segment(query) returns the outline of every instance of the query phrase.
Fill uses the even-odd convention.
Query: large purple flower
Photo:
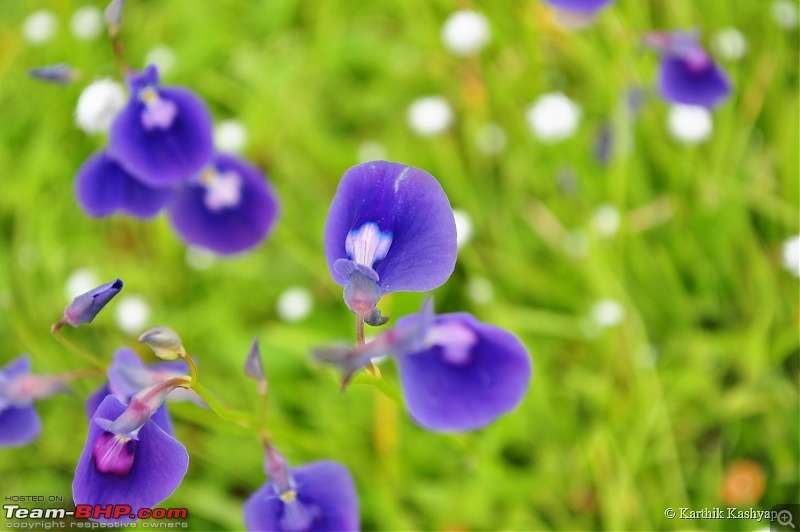
[[[383,333],[364,346],[320,349],[315,352],[316,359],[335,365],[344,371],[346,381],[358,369],[368,364],[373,357],[390,354],[396,358],[406,407],[412,419],[422,427],[435,432],[457,432],[474,430],[487,426],[501,415],[514,409],[525,395],[532,373],[532,365],[527,351],[517,337],[507,331],[479,321],[468,313],[456,313],[433,316],[427,304],[421,312],[400,318],[394,328]]]
[[[126,171],[123,167],[110,157],[104,149],[89,157],[78,171],[75,183],[75,192],[78,203],[87,215],[98,218],[108,216],[119,211],[125,212],[138,219],[149,219],[156,215],[168,201],[171,195],[171,189],[153,188],[146,185]]]
[[[295,468],[289,468],[284,458],[274,448],[268,447],[265,467],[270,479],[245,502],[243,510],[245,526],[252,531],[320,531],[343,532],[360,530],[358,496],[352,479],[347,469],[339,463],[331,461],[319,461]]]
[[[31,360],[29,356],[23,355],[12,361],[0,370],[0,447],[12,447],[25,445],[36,439],[41,431],[41,423],[33,405],[33,400],[46,397],[60,391],[65,390],[64,379],[57,376],[31,375]]]
[[[134,516],[139,509],[153,507],[171,495],[181,482],[188,468],[188,454],[185,447],[159,427],[165,422],[158,417],[166,414],[161,406],[165,395],[174,388],[174,383],[167,381],[144,390],[132,398],[128,407],[115,396],[107,396],[101,403],[91,421],[85,446],[77,465],[73,486],[73,500],[76,505],[129,505]],[[100,522],[130,521],[136,520],[126,515],[116,518],[99,517]]]
[[[714,107],[728,97],[732,89],[730,80],[720,65],[716,63],[699,43],[697,34],[692,32],[673,32],[669,33],[650,33],[645,39],[646,43],[660,52],[661,58],[659,76],[659,88],[662,95],[666,100],[681,104]]]
[[[128,82],[132,98],[112,123],[109,135],[109,154],[141,182],[153,187],[168,187],[184,180],[198,171],[211,158],[213,146],[212,120],[206,107],[200,98],[186,88],[159,85],[159,75],[155,66],[150,65],[141,73],[130,76]]]
[[[577,13],[593,13],[603,8],[607,5],[615,1],[616,0],[544,0],[544,2],[553,6],[559,9]]]
[[[232,155],[216,154],[202,171],[177,191],[169,208],[172,223],[181,238],[191,244],[204,247],[222,254],[231,254],[244,251],[262,242],[269,234],[275,223],[278,213],[277,198],[261,172],[254,166]]]
[[[429,291],[443,284],[453,272],[457,254],[455,221],[448,199],[438,181],[428,173],[420,169],[394,162],[374,161],[355,166],[345,173],[339,185],[328,214],[325,229],[325,253],[331,275],[338,284],[345,286],[345,301],[353,312],[364,315],[372,311],[382,295],[400,291]]]

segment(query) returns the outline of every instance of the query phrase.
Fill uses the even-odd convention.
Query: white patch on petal
[[[478,335],[470,328],[457,321],[449,321],[443,323],[437,324],[431,327],[426,337],[426,343],[433,346],[437,345],[441,347],[443,351],[443,356],[446,361],[454,365],[463,365],[471,360],[471,349],[478,341]]]
[[[384,259],[392,243],[392,234],[388,232],[381,232],[377,224],[369,222],[363,225],[358,229],[351,230],[348,234],[345,243],[345,247],[348,257],[356,263],[371,268],[375,262]]]
[[[566,139],[576,133],[581,117],[581,108],[562,93],[549,93],[541,96],[527,108],[526,117],[529,126],[535,137],[542,141],[550,143]]]
[[[242,180],[238,173],[228,170],[221,173],[217,172],[210,168],[206,168],[202,173],[201,182],[206,189],[204,197],[204,204],[211,212],[216,212],[225,208],[236,207],[241,203]]]
[[[483,49],[488,43],[490,39],[490,26],[488,20],[483,14],[469,10],[461,10],[450,15],[442,28],[441,36],[444,46],[455,55],[465,56],[475,54]]]
[[[394,193],[397,194],[401,185],[401,184],[408,174],[411,167],[405,167],[395,180],[393,186]]]
[[[447,130],[452,124],[454,117],[453,112],[449,104],[445,98],[440,96],[430,96],[417,99],[410,105],[407,115],[408,122],[412,130],[420,136],[434,136]]]
[[[78,99],[75,115],[76,125],[82,130],[90,134],[103,133],[107,132],[120,110],[126,105],[127,97],[122,85],[110,79],[102,79],[92,83],[85,88]]]
[[[710,111],[704,107],[677,104],[670,107],[667,123],[669,131],[674,138],[686,144],[696,144],[706,140],[710,137],[713,129],[712,117]]]

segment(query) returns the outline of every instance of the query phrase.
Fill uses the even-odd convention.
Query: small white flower
[[[542,95],[532,104],[527,108],[526,117],[529,126],[533,133],[539,140],[550,143],[566,139],[574,134],[578,128],[581,116],[581,108],[561,92]]]
[[[244,125],[239,120],[226,120],[217,124],[214,130],[214,140],[216,148],[220,151],[232,153],[240,153],[244,148],[247,142],[247,131]]]
[[[489,280],[483,277],[474,277],[468,281],[467,288],[467,296],[474,302],[482,305],[487,304],[493,300],[494,296],[493,286]]]
[[[795,276],[800,277],[800,235],[785,240],[782,247],[782,262],[785,268]]]
[[[507,143],[506,133],[502,127],[496,124],[486,124],[478,129],[476,133],[476,145],[479,151],[487,155],[492,156],[500,154],[505,148]]]
[[[207,249],[194,246],[189,246],[186,251],[185,259],[187,263],[192,269],[200,271],[209,269],[216,261],[216,255]]]
[[[696,144],[708,139],[712,133],[713,127],[712,117],[710,112],[706,107],[677,104],[671,106],[668,114],[667,125],[669,131],[675,139],[687,144]]]
[[[151,312],[149,304],[140,296],[136,295],[128,295],[119,299],[115,308],[115,320],[120,329],[126,333],[133,335],[139,334],[147,326]]]
[[[85,293],[93,289],[101,284],[97,275],[93,270],[86,268],[82,268],[73,272],[68,278],[65,284],[65,295],[68,301],[70,301],[77,296]]]
[[[413,131],[422,136],[433,136],[441,133],[447,130],[453,122],[454,116],[450,106],[445,98],[440,96],[430,96],[417,99],[409,107],[407,116],[410,127]]]
[[[482,50],[488,43],[490,39],[490,28],[488,20],[483,14],[468,10],[461,10],[450,15],[442,28],[441,36],[443,44],[450,52],[461,56],[472,55]]]
[[[730,27],[718,31],[712,38],[711,44],[714,52],[719,56],[725,59],[734,60],[739,60],[745,55],[747,48],[747,42],[744,36],[738,29]]]
[[[71,32],[77,39],[87,41],[95,39],[102,33],[104,25],[102,11],[94,6],[85,6],[78,9],[73,15],[70,22]]]
[[[57,30],[58,22],[56,15],[52,12],[48,10],[39,10],[32,13],[25,19],[22,30],[24,38],[29,42],[33,44],[42,44],[51,40],[54,36]]]
[[[101,79],[92,83],[84,89],[78,100],[75,115],[75,120],[78,127],[89,134],[106,132],[121,109],[125,106],[127,98],[122,85],[110,79]]]
[[[282,292],[277,301],[276,306],[276,311],[279,317],[285,321],[290,322],[298,322],[306,318],[310,313],[313,307],[313,299],[309,291],[302,287],[291,287]]]
[[[798,8],[796,0],[775,0],[772,5],[772,14],[773,18],[778,25],[787,30],[797,28],[798,24]]]
[[[599,235],[606,236],[613,236],[619,229],[621,218],[619,212],[616,207],[610,204],[603,204],[595,210],[592,219],[592,224]]]
[[[158,45],[151,49],[147,54],[145,58],[145,64],[153,64],[158,68],[160,76],[164,76],[168,72],[173,69],[176,63],[176,57],[172,49],[165,45]]]
[[[625,314],[625,309],[618,301],[611,299],[603,299],[597,301],[593,306],[590,312],[591,320],[598,326],[602,328],[608,328],[613,327],[622,322]]]
[[[473,226],[471,218],[465,211],[458,209],[454,209],[453,213],[455,220],[457,235],[457,247],[459,248],[471,241],[473,233]]]
[[[376,141],[365,141],[360,144],[358,148],[357,155],[358,162],[361,163],[378,160],[387,160],[387,151],[383,144]]]

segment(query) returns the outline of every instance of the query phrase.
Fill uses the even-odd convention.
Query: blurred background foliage
[[[558,27],[549,8],[538,0],[496,2],[235,0],[203,4],[177,0],[128,0],[121,37],[127,62],[141,68],[150,49],[165,44],[176,58],[163,83],[189,86],[206,100],[216,120],[239,119],[249,134],[243,154],[265,170],[283,202],[280,222],[269,241],[246,255],[195,264],[163,216],[147,224],[120,217],[92,221],[81,213],[73,198],[72,179],[81,162],[106,140],[77,130],[72,116],[79,93],[95,77],[122,78],[107,39],[79,41],[69,31],[70,16],[82,5],[106,6],[104,1],[0,1],[0,313],[1,363],[30,352],[36,373],[54,373],[85,367],[47,332],[66,304],[65,280],[78,269],[90,268],[102,282],[118,277],[152,309],[147,324],[173,327],[200,364],[201,380],[225,402],[241,410],[256,409],[256,391],[240,371],[251,340],[258,335],[270,383],[268,426],[275,443],[295,465],[319,459],[335,459],[349,467],[358,485],[364,529],[399,530],[584,529],[757,529],[756,521],[685,521],[664,519],[665,507],[759,507],[798,501],[798,280],[781,266],[781,243],[800,231],[798,200],[798,30],[779,26],[765,0],[620,0],[602,12],[594,26],[573,34]],[[416,427],[397,404],[366,385],[339,392],[336,374],[309,361],[310,347],[353,339],[353,321],[328,273],[321,246],[325,215],[341,174],[356,162],[363,142],[380,142],[388,158],[426,169],[440,180],[453,205],[472,219],[473,237],[460,250],[456,272],[434,295],[439,312],[464,310],[518,334],[530,350],[536,373],[521,407],[485,430],[463,435],[436,435]],[[187,478],[163,507],[188,507],[192,529],[242,529],[241,504],[265,480],[258,440],[190,404],[171,406],[178,436],[192,456]],[[644,30],[698,28],[707,47],[711,34],[728,27],[739,29],[749,46],[741,61],[721,60],[736,87],[733,96],[713,112],[713,136],[697,146],[672,139],[665,125],[668,107],[653,90],[658,58],[639,44]],[[74,468],[86,435],[83,400],[101,379],[76,382],[74,394],[38,402],[44,433],[30,446],[0,451],[0,494],[70,495]],[[537,96],[554,91],[565,93],[583,109],[580,127],[573,137],[553,145],[536,140],[525,123],[525,109]],[[439,38],[443,21],[458,7],[484,12],[491,25],[491,42],[478,56],[464,58],[448,53]],[[92,325],[65,332],[72,341],[109,360],[115,348],[129,345],[149,361],[151,356],[115,324],[115,301]],[[406,123],[407,108],[417,97],[444,95],[455,113],[454,125],[440,136],[420,137]],[[313,296],[313,312],[291,324],[276,313],[277,297],[292,285],[306,288]],[[63,61],[83,71],[82,80],[63,88],[27,78],[26,69]],[[40,7],[54,12],[58,25],[52,41],[36,45],[25,41],[22,30],[26,16]],[[488,122],[501,125],[508,144],[497,156],[482,153],[475,134]],[[382,300],[383,310],[397,317],[420,308],[421,294],[396,294]],[[606,327],[591,318],[595,303],[616,300],[624,310],[618,322]],[[622,223],[610,236],[592,224],[598,206],[614,205]],[[610,123],[614,142],[607,165],[594,158],[597,134]],[[633,121],[620,101],[631,86],[644,89],[645,103]],[[392,363],[381,366],[386,380],[397,382]]]

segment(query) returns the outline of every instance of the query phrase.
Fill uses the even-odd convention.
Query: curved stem
[[[90,352],[74,344],[65,338],[58,327],[54,327],[51,331],[56,340],[69,350],[83,358],[99,369],[102,369],[104,373],[107,367],[107,366]]]
[[[182,350],[178,353],[181,359],[189,366],[191,381],[191,387],[195,389],[198,384],[198,370],[196,365],[192,359]]]
[[[254,428],[252,416],[246,414],[229,408],[223,405],[199,382],[195,382],[191,387],[221,419],[235,423],[240,426],[251,429]]]

